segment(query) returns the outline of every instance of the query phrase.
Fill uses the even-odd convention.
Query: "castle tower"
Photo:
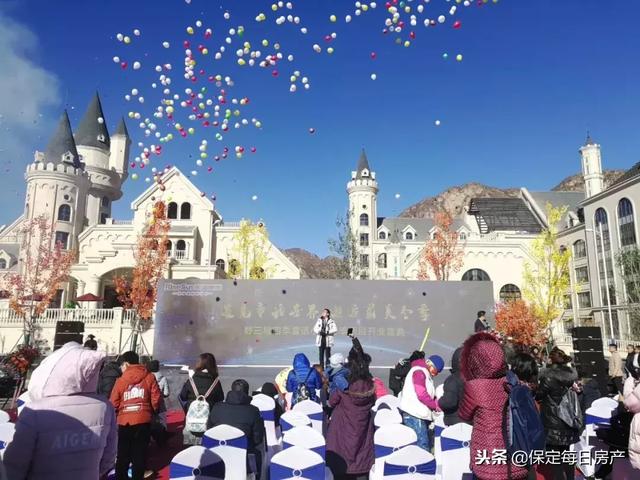
[[[89,106],[75,134],[75,141],[85,170],[89,175],[91,183],[86,203],[86,211],[87,225],[106,223],[106,219],[111,217],[111,208],[112,202],[122,197],[122,184],[127,176],[127,167],[130,141],[123,120],[120,124],[113,139],[109,135],[104,114],[98,93],[96,93]]]
[[[373,244],[377,227],[377,200],[378,186],[375,176],[375,172],[370,169],[366,154],[363,148],[358,162],[357,170],[352,172],[351,179],[347,185],[347,189],[349,200],[349,224],[356,241],[361,270],[366,278],[372,278],[373,268]]]
[[[579,150],[581,154],[582,172],[585,184],[585,189],[586,199],[601,192],[604,188],[604,177],[602,172],[601,157],[601,152],[600,145],[595,143],[592,139],[588,133],[585,144]]]
[[[66,110],[61,117],[57,129],[53,135],[44,153],[36,151],[33,164],[28,165],[25,175],[27,190],[25,202],[25,217],[31,220],[43,214],[53,226],[55,239],[70,249],[77,248],[78,236],[84,228],[86,198],[89,187],[89,176],[84,172],[73,136],[69,119]]]

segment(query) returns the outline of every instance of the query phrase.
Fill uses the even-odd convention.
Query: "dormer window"
[[[362,177],[369,177],[369,170],[367,169],[363,169],[361,173]]]
[[[414,234],[411,232],[406,232],[405,235],[405,240],[413,240],[414,238]]]
[[[74,155],[70,152],[68,151],[62,155],[62,160],[65,162],[69,163],[73,163],[74,157]]]
[[[102,143],[106,143],[106,138],[104,134],[98,134],[97,136],[97,140]]]

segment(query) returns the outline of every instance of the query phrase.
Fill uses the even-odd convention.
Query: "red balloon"
[[[213,167],[210,166],[207,168],[208,172],[212,172],[213,171]]]
[[[278,77],[279,73],[277,70],[273,70],[272,72],[272,76],[274,77]]]
[[[128,64],[126,61],[122,61],[120,65],[123,70],[127,68]]]
[[[254,153],[257,151],[256,147],[251,147],[251,152]]]
[[[370,53],[371,59],[376,59],[377,57],[377,56],[376,52],[372,52]]]
[[[461,20],[460,22],[459,20],[454,22],[453,27],[454,29],[458,29],[461,28]]]
[[[183,43],[183,45],[185,49],[189,49],[190,47],[190,42],[185,40]]]
[[[135,162],[131,162],[130,165],[131,168],[135,168],[136,167],[136,163]]]

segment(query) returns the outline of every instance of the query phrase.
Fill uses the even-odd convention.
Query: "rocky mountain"
[[[310,252],[300,248],[293,248],[282,251],[296,266],[301,269],[301,274],[302,278],[312,278],[316,279],[329,278],[334,278],[335,266],[337,261],[337,257],[329,256],[322,258]]]
[[[582,174],[575,174],[564,179],[557,185],[551,189],[554,191],[584,191],[584,180]],[[623,170],[604,170],[604,179],[605,187],[609,186],[617,180],[625,171]]]

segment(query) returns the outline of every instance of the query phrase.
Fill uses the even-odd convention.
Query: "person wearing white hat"
[[[329,396],[336,390],[346,391],[349,385],[348,380],[349,370],[344,365],[344,355],[340,353],[334,353],[329,359],[329,363],[330,365],[326,372],[329,382]]]

